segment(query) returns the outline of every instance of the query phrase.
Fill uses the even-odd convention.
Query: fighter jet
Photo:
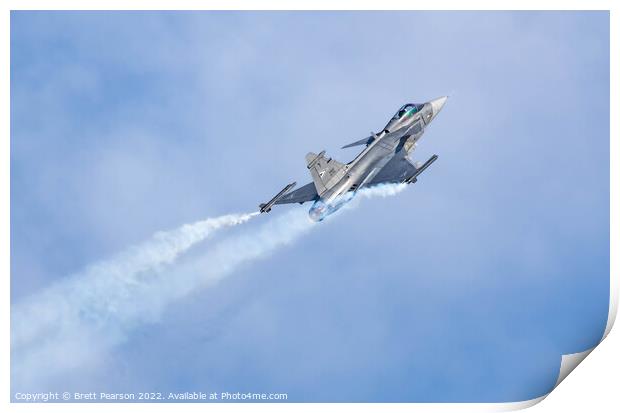
[[[365,145],[365,147],[353,160],[346,164],[341,163],[325,155],[325,150],[317,154],[309,152],[306,156],[306,163],[312,177],[313,181],[294,191],[290,192],[296,183],[289,184],[268,202],[259,206],[261,213],[270,211],[272,206],[279,204],[314,202],[309,211],[310,218],[315,221],[321,221],[350,201],[359,189],[387,183],[416,183],[419,175],[439,157],[435,154],[422,164],[410,162],[409,156],[414,150],[425,129],[435,118],[447,101],[447,95],[421,104],[409,103],[402,106],[379,133],[372,132],[368,137],[344,146],[346,148]]]

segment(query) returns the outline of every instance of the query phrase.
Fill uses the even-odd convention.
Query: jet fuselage
[[[310,218],[316,221],[321,221],[327,216],[336,211],[352,199],[357,191],[371,181],[394,156],[399,150],[404,150],[408,153],[414,149],[416,143],[423,134],[426,127],[432,121],[443,106],[447,98],[443,97],[420,105],[410,104],[402,107],[379,134],[374,135],[368,146],[350,162],[346,164],[343,177],[321,195],[309,210]]]

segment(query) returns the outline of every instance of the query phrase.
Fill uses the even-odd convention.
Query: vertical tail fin
[[[325,151],[323,151],[317,155],[317,154],[311,152],[306,155],[307,168],[309,169],[318,194],[320,196],[329,189],[344,176],[345,170],[345,165],[330,158],[325,158]]]

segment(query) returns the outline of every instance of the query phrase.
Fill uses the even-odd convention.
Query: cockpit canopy
[[[396,113],[392,119],[395,120],[401,119],[406,116],[412,116],[423,108],[423,104],[417,104],[409,103],[404,105],[396,112]]]

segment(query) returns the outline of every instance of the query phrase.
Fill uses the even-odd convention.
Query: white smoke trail
[[[378,197],[384,198],[389,196],[393,196],[401,192],[407,188],[407,184],[401,183],[396,184],[382,184],[378,185],[368,188],[362,188],[358,193],[361,197],[365,198],[369,198]]]
[[[356,196],[351,199],[341,210],[348,210],[357,208],[360,204],[362,199],[377,198],[384,198],[396,195],[406,189],[408,185],[403,183],[390,183],[386,184],[381,184],[370,187],[365,187],[357,191]],[[338,210],[336,214],[341,213]]]
[[[257,214],[232,215],[203,221],[168,232],[156,234],[150,241],[129,250],[112,259],[90,267],[83,273],[70,277],[40,293],[12,307],[11,333],[12,385],[19,386],[45,383],[45,379],[65,369],[78,366],[126,340],[132,329],[142,324],[157,321],[164,310],[172,303],[227,276],[243,264],[265,256],[290,243],[317,225],[310,220],[305,209],[295,209],[266,222],[261,226],[217,243],[201,257],[174,268],[168,267],[178,255],[217,229],[245,222]],[[363,198],[384,197],[399,193],[407,185],[384,185],[359,191]]]
[[[11,346],[14,356],[24,352],[41,351],[41,344],[50,341],[50,338],[68,335],[74,338],[79,337],[80,330],[85,333],[106,318],[114,318],[123,319],[130,312],[125,307],[125,313],[119,312],[120,307],[133,299],[133,293],[137,286],[148,281],[147,273],[160,270],[164,266],[173,263],[178,256],[219,229],[236,225],[246,222],[259,213],[258,212],[245,214],[232,214],[204,220],[182,226],[174,230],[154,234],[152,238],[143,243],[132,247],[108,260],[97,263],[89,267],[83,272],[67,277],[49,288],[11,307]]]

